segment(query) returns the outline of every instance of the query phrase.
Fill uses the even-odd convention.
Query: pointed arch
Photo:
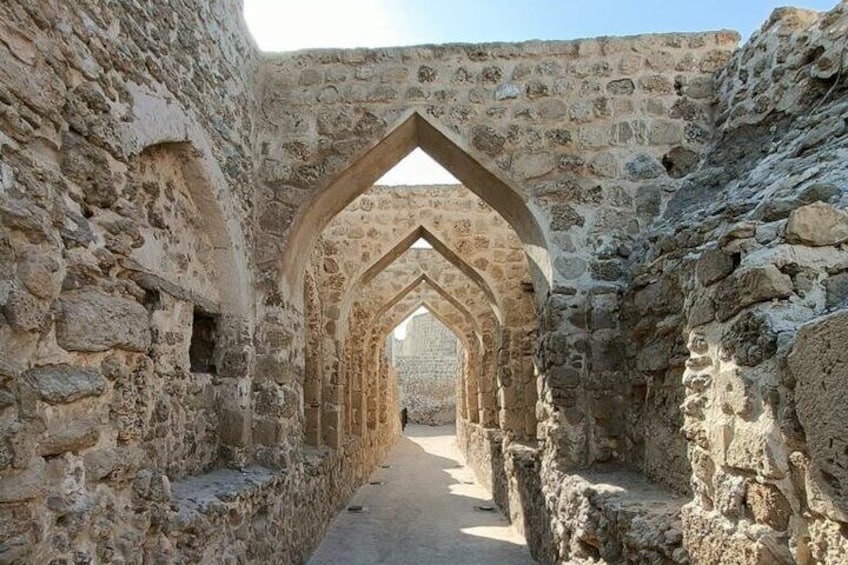
[[[459,328],[442,312],[440,308],[433,306],[431,302],[422,298],[409,308],[404,310],[402,314],[392,318],[388,324],[383,324],[379,329],[376,338],[378,342],[385,340],[392,331],[402,322],[420,308],[423,307],[456,336],[462,343],[466,351],[471,351],[472,342],[467,334]]]
[[[301,288],[304,269],[313,245],[330,220],[417,146],[422,149],[501,215],[511,226],[523,243],[538,299],[545,297],[551,281],[551,267],[544,232],[519,191],[472,157],[468,148],[455,134],[431,122],[415,110],[406,116],[385,136],[370,147],[348,167],[332,177],[306,200],[297,213],[288,233],[288,241],[282,257],[282,283],[291,292]]]
[[[433,249],[464,274],[482,291],[487,298],[497,318],[501,321],[501,312],[500,301],[490,286],[480,274],[438,237],[423,226],[419,226],[403,238],[391,249],[366,269],[359,278],[354,281],[349,287],[346,296],[352,295],[369,282],[396,259],[410,248],[414,242],[423,239],[429,243]]]
[[[423,239],[431,245],[434,251],[438,253],[469,279],[483,294],[486,298],[497,322],[502,324],[503,318],[500,302],[491,287],[479,273],[439,238],[422,226],[418,227],[402,238],[388,251],[375,261],[367,268],[346,288],[339,310],[339,322],[336,326],[337,337],[341,335],[347,330],[347,317],[353,303],[352,297],[358,296],[360,290],[401,255],[410,249],[412,244],[419,239]],[[438,284],[431,280],[437,287],[441,288]]]
[[[395,305],[412,293],[428,287],[438,295],[453,306],[465,317],[470,321],[475,333],[480,341],[482,335],[479,321],[471,313],[468,309],[437,283],[426,275],[422,274],[412,283],[399,292],[376,311],[371,318],[372,324],[377,322],[382,316],[386,312]]]
[[[493,345],[482,336],[476,333],[477,340],[473,340],[474,330],[470,327],[463,331],[460,327],[450,320],[450,316],[432,301],[423,296],[415,300],[398,314],[391,315],[387,323],[378,326],[375,322],[370,333],[370,339],[367,346],[375,359],[379,357],[381,348],[390,332],[403,320],[407,318],[423,305],[442,323],[460,337],[465,353],[465,362],[462,379],[463,411],[472,421],[477,422],[482,418],[479,408],[482,402],[480,384],[488,378],[494,378],[494,375],[486,371],[484,360],[487,348]],[[452,303],[447,302],[446,306],[455,310],[467,325],[471,320]],[[391,314],[391,309],[402,304],[398,302],[386,311]],[[468,341],[462,339],[461,334],[468,334]],[[490,413],[488,417],[490,422],[494,414]],[[440,294],[437,298],[443,298]]]

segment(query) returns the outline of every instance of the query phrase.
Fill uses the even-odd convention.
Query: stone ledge
[[[202,515],[214,514],[219,515],[228,512],[230,504],[241,500],[253,498],[258,492],[274,485],[284,475],[269,469],[258,466],[251,466],[242,470],[230,469],[219,469],[172,483],[171,487],[172,504],[176,511],[172,525],[178,530],[192,523]]]
[[[560,550],[572,558],[600,559],[613,563],[689,563],[688,556],[682,545],[681,509],[688,499],[649,482],[642,474],[630,470],[613,468],[601,470],[592,470],[566,475],[562,482],[558,509],[566,532]]]

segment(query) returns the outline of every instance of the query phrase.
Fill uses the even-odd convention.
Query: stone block
[[[723,321],[728,319],[746,307],[757,303],[775,299],[788,298],[793,292],[793,286],[791,278],[777,269],[774,265],[767,265],[763,267],[754,267],[737,271],[732,275],[724,279],[717,286],[713,297],[716,305],[716,314],[719,320]]]
[[[2,313],[8,322],[15,330],[24,332],[40,330],[43,326],[50,307],[50,302],[37,297],[23,289],[16,289],[10,292],[2,309]]]
[[[586,220],[572,206],[565,204],[551,206],[551,222],[550,226],[552,231],[566,231],[575,226],[582,227]]]
[[[792,509],[787,499],[775,485],[749,482],[747,486],[745,498],[746,503],[757,522],[768,526],[778,531],[785,531],[788,526],[792,513]]]
[[[788,368],[795,380],[795,401],[798,418],[805,431],[808,449],[813,462],[812,471],[813,479],[839,509],[848,514],[848,405],[845,401],[848,396],[848,349],[844,346],[848,341],[848,313],[840,312],[817,320],[803,327],[787,360]]]
[[[59,345],[69,351],[95,352],[104,351],[114,347],[143,352],[150,348],[151,336],[148,312],[143,306],[133,300],[109,295],[97,290],[82,290],[63,293],[59,300],[59,316],[56,327],[56,338]]]
[[[88,418],[73,418],[68,420],[63,419],[49,424],[46,436],[40,441],[38,451],[41,456],[57,455],[66,452],[74,452],[95,445],[99,438],[98,425],[96,421]]]
[[[106,382],[94,368],[76,367],[64,364],[59,365],[49,365],[28,370],[23,374],[22,381],[23,385],[35,392],[40,399],[51,404],[60,404],[69,403],[87,397],[100,395],[104,392]]]
[[[220,415],[220,437],[222,442],[233,446],[244,447],[249,445],[251,434],[250,415],[241,410],[222,408],[219,413]]]
[[[42,495],[46,488],[46,464],[43,458],[34,458],[26,469],[0,473],[0,503],[18,502],[35,498]]]
[[[653,179],[661,176],[665,174],[665,169],[656,159],[649,155],[642,154],[637,156],[633,159],[626,163],[625,167],[630,179],[636,181]]]
[[[113,448],[105,448],[88,452],[84,456],[84,462],[86,474],[86,478],[90,481],[98,481],[103,479],[109,475],[119,462],[121,455]]]
[[[32,252],[28,254],[18,268],[18,275],[25,288],[34,295],[42,299],[51,300],[55,298],[61,287],[61,266],[57,258],[51,255]]]
[[[826,300],[825,304],[828,309],[839,307],[848,303],[848,273],[840,273],[826,279],[824,283],[826,291]]]
[[[811,204],[798,208],[790,214],[785,231],[785,238],[792,243],[799,243],[814,246],[823,246],[836,245],[848,240],[848,213],[821,202],[816,202]]]
[[[733,270],[735,266],[733,257],[725,253],[719,249],[714,248],[704,251],[698,259],[696,266],[696,275],[700,283],[706,287],[728,276]]]

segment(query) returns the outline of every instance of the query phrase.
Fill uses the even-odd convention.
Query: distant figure
[[[406,426],[408,422],[408,412],[406,407],[404,407],[401,411],[401,421],[402,431],[404,431]]]

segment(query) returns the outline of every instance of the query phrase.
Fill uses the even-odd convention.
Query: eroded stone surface
[[[817,202],[793,210],[788,219],[785,235],[788,241],[816,246],[836,245],[848,240],[848,213],[821,202]]]
[[[135,351],[145,351],[149,346],[151,341],[148,317],[148,313],[143,306],[132,300],[109,296],[97,290],[72,292],[64,294],[59,301],[60,313],[57,325],[57,333],[56,337],[58,344],[68,351],[79,351],[90,352],[105,351],[113,347],[119,347]]]
[[[303,562],[336,511],[387,452],[399,433],[397,374],[383,353],[386,333],[424,301],[457,335],[464,348],[456,394],[460,447],[543,562],[840,563],[847,553],[841,390],[846,226],[845,3],[828,13],[778,9],[741,49],[733,32],[713,32],[546,42],[258,53],[245,31],[237,1],[158,7],[143,3],[30,3],[12,0],[0,10],[0,313],[0,560],[11,562]],[[417,143],[467,182],[469,186],[384,188],[367,186]],[[436,242],[430,253],[403,249],[424,234]]]
[[[811,471],[813,475],[812,479],[819,483],[826,496],[842,515],[848,514],[848,476],[846,472],[848,445],[844,432],[848,416],[845,405],[841,400],[848,377],[848,354],[842,345],[848,337],[848,317],[844,314],[835,314],[818,321],[814,322],[801,329],[793,350],[788,359],[788,366],[795,380],[795,402],[799,420],[804,429],[813,464]]]
[[[104,392],[106,383],[98,371],[90,368],[74,367],[67,365],[50,365],[29,370],[23,376],[23,381],[29,387],[43,400],[51,404],[68,403],[90,396],[98,396]]]

